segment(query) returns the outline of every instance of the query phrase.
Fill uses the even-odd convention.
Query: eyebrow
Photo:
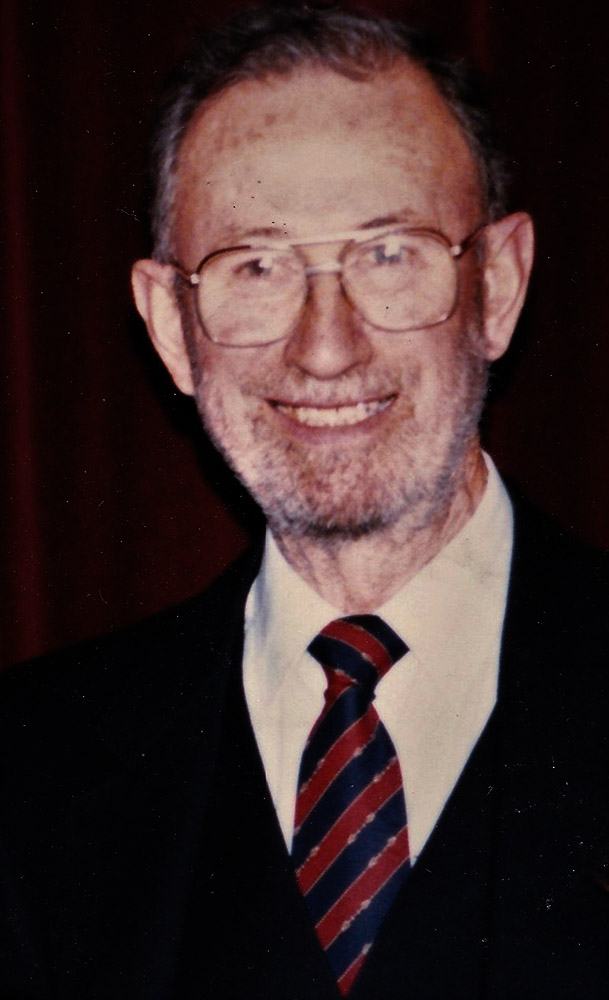
[[[238,238],[242,242],[251,240],[256,238],[273,237],[282,239],[286,238],[286,226],[276,226],[272,225],[267,227],[259,227],[244,231],[235,231],[235,238]]]
[[[422,225],[421,220],[416,217],[414,212],[408,209],[388,215],[374,218],[358,227],[354,227],[364,231],[368,229],[379,228],[386,226],[400,224],[411,225]]]

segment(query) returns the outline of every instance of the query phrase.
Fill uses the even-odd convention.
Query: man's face
[[[474,251],[459,261],[460,299],[452,318],[431,329],[392,334],[374,328],[356,313],[341,291],[339,277],[328,272],[310,277],[309,296],[298,322],[284,340],[263,346],[234,348],[210,343],[199,328],[190,298],[182,308],[194,364],[197,404],[208,432],[263,509],[278,534],[352,537],[408,519],[413,527],[427,525],[445,509],[464,478],[466,463],[475,445],[475,431],[484,388],[486,366],[480,350],[480,280]],[[206,253],[262,235],[264,244],[283,236],[296,242],[307,237],[398,222],[442,231],[457,244],[481,223],[475,167],[459,128],[424,72],[406,65],[399,73],[381,74],[367,82],[355,82],[326,70],[303,70],[291,76],[238,84],[206,106],[191,125],[180,154],[174,238],[176,256],[184,267],[193,271]],[[337,247],[306,249],[312,263],[326,263]]]

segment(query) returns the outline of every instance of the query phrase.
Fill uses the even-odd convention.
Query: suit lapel
[[[202,983],[213,998],[262,997],[267,1000],[339,1000],[336,983],[320,947],[299,889],[272,802],[247,709],[241,681],[241,669],[234,669],[227,694],[220,746],[204,831],[188,914],[181,973],[177,993],[181,998],[200,997]]]
[[[111,779],[86,790],[72,806],[74,837],[70,844],[80,889],[91,859],[107,873],[101,896],[119,891],[134,901],[123,911],[107,899],[98,912],[112,912],[111,925],[103,934],[114,961],[85,971],[99,991],[115,989],[115,968],[121,966],[128,1000],[153,1000],[175,994],[181,1000],[208,995],[218,1000],[250,996],[276,1000],[339,1000],[337,988],[301,897],[274,810],[248,714],[242,684],[243,625],[245,600],[259,561],[257,556],[232,570],[208,595],[181,608],[168,629],[167,621],[136,655],[141,664],[129,671],[130,681],[99,723],[104,738],[122,762]],[[100,928],[84,928],[74,960],[80,966]]]
[[[516,505],[514,557],[503,640],[498,711],[498,753],[496,776],[498,819],[496,830],[496,870],[491,913],[488,982],[489,995],[507,1000],[515,995],[524,996],[543,994],[557,998],[603,995],[599,977],[608,933],[609,909],[591,875],[596,839],[604,828],[594,810],[605,801],[607,755],[599,756],[599,739],[590,740],[603,696],[594,705],[597,679],[605,674],[606,641],[598,646],[600,619],[590,604],[592,576],[586,553],[558,539],[545,520]]]
[[[517,504],[514,553],[503,638],[498,703],[436,826],[386,920],[353,991],[352,1000],[411,996],[423,997],[504,998],[601,996],[609,916],[607,902],[594,884],[587,854],[594,825],[593,813],[607,762],[592,754],[585,763],[585,720],[574,718],[585,699],[573,677],[586,638],[572,630],[573,610],[564,575],[576,572],[576,564],[557,558],[556,540],[544,524]],[[587,657],[600,656],[588,642]],[[599,714],[590,707],[590,720]]]
[[[453,997],[474,998],[481,995],[484,982],[489,928],[489,909],[494,873],[493,850],[497,817],[493,783],[497,748],[497,723],[494,715],[489,721],[436,825],[380,931],[352,993],[352,1000],[400,1000],[404,997]]]

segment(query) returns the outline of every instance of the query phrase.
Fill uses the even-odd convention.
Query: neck
[[[377,609],[413,577],[456,535],[472,516],[483,495],[487,478],[486,467],[480,449],[476,448],[466,460],[457,488],[446,506],[421,523],[420,511],[416,522],[412,512],[406,511],[396,524],[355,539],[327,539],[296,537],[287,534],[275,534],[275,539],[286,560],[314,591],[344,614],[368,613]]]

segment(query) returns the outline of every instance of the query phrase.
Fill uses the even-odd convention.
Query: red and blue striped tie
[[[312,641],[307,649],[323,668],[327,678],[324,707],[309,736],[301,761],[292,852],[298,881],[313,918],[317,934],[334,971],[342,994],[346,996],[359,972],[380,925],[410,867],[405,801],[399,763],[391,740],[372,703],[377,682],[409,648],[379,616],[354,615],[330,622]]]

